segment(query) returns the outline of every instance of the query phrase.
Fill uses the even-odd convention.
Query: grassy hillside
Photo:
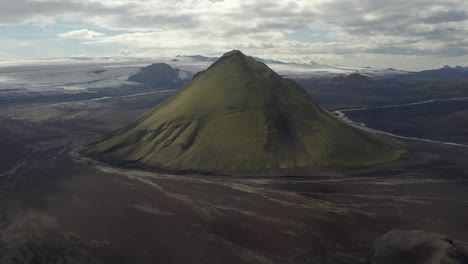
[[[292,81],[282,78],[262,63],[257,62],[237,51],[227,53],[205,71],[194,78],[190,84],[175,96],[145,114],[132,124],[117,131],[107,138],[88,147],[86,151],[93,157],[112,163],[142,166],[177,172],[196,172],[230,174],[251,174],[268,171],[279,175],[282,170],[301,169],[330,165],[363,166],[393,160],[399,156],[400,152],[388,144],[362,131],[349,126],[315,104],[304,90]]]

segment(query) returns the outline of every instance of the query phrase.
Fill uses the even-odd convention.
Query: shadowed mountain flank
[[[323,166],[365,166],[384,162],[398,158],[400,151],[375,136],[350,126],[314,103],[307,93],[293,81],[281,77],[264,64],[244,55],[239,51],[235,50],[227,53],[214,63],[206,70],[195,76],[189,84],[176,95],[146,113],[137,120],[100,141],[96,142],[85,148],[84,152],[95,158],[112,164],[141,167],[176,173],[196,173],[249,175],[264,174],[275,175],[308,174],[315,168]]]

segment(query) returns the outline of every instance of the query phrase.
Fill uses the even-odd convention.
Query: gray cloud
[[[468,20],[468,15],[466,11],[449,10],[447,11],[442,11],[436,12],[432,14],[428,17],[422,19],[422,22],[429,24],[434,24],[450,22],[456,22]]]
[[[24,22],[28,20],[33,17],[35,18],[41,16],[47,17],[48,16],[55,16],[71,10],[77,10],[82,9],[81,5],[71,2],[38,2],[23,0],[16,1],[0,1],[0,24],[16,24]]]
[[[468,3],[464,1],[450,0],[446,1],[420,0],[414,0],[410,1],[402,0],[386,1],[382,0],[362,1],[358,3],[335,0],[321,5],[320,19],[329,25],[334,26],[336,30],[341,30],[351,40],[370,41],[369,46],[364,52],[388,54],[403,54],[449,56],[468,55],[466,47],[459,46],[465,39],[468,33],[468,17],[466,11],[460,11],[468,8]],[[421,45],[403,46],[409,42],[418,43]]]
[[[397,55],[438,56],[452,57],[468,55],[468,13],[468,2],[464,0],[384,0],[362,1],[332,0],[305,0],[285,1],[263,0],[226,0],[222,1],[206,0],[139,0],[102,1],[92,0],[17,0],[0,2],[0,24],[19,24],[29,21],[53,19],[60,17],[70,20],[80,20],[103,28],[124,30],[129,33],[113,36],[105,36],[87,41],[85,45],[113,45],[122,49],[138,50],[143,53],[152,51],[157,48],[209,53],[221,52],[230,48],[243,48],[263,54],[283,55],[290,58],[312,55],[347,56],[365,54]],[[307,29],[304,34],[319,32],[324,36],[313,42],[299,41],[287,38],[289,34],[301,29]]]
[[[51,0],[18,0],[14,1],[0,1],[0,24],[17,24],[22,23],[36,19],[62,17],[72,16],[73,18],[94,21],[100,21],[104,23],[99,26],[130,30],[164,28],[174,26],[194,27],[198,25],[194,17],[170,12],[160,13],[156,13],[146,12],[138,2],[130,1],[107,4],[103,1],[85,1],[63,0],[59,1]]]

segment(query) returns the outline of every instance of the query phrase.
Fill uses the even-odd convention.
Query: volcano
[[[317,105],[301,87],[293,81],[281,77],[264,64],[255,60],[239,51],[235,50],[225,54],[204,71],[196,75],[188,85],[171,98],[144,114],[137,120],[113,133],[107,137],[86,147],[83,151],[93,158],[115,165],[138,167],[179,174],[188,173],[231,175],[301,175],[313,172],[315,168],[327,166],[366,166],[397,159],[401,152],[391,144],[371,134],[348,125],[329,112]]]

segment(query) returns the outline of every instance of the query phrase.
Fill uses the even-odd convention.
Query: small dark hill
[[[298,175],[309,174],[319,166],[364,166],[388,161],[399,157],[400,152],[389,144],[372,135],[347,124],[314,103],[307,93],[295,82],[281,77],[264,64],[256,61],[238,51],[230,51],[223,56],[206,70],[200,73],[182,90],[175,96],[149,111],[137,120],[104,139],[89,146],[84,150],[92,157],[113,164],[135,166],[177,173],[192,173],[251,175],[263,174],[272,175]]]
[[[354,73],[349,75],[345,78],[348,80],[355,81],[368,81],[368,78],[365,76],[358,73]]]
[[[179,85],[184,84],[184,80],[180,76],[181,70],[172,68],[170,65],[163,63],[156,63],[143,68],[139,72],[129,77],[127,81],[132,81],[159,88],[160,87],[174,87]]]
[[[336,84],[353,85],[359,85],[368,83],[370,81],[369,78],[365,76],[358,73],[351,73],[353,74],[345,75],[347,76],[341,75],[337,76],[330,79],[330,83]]]

